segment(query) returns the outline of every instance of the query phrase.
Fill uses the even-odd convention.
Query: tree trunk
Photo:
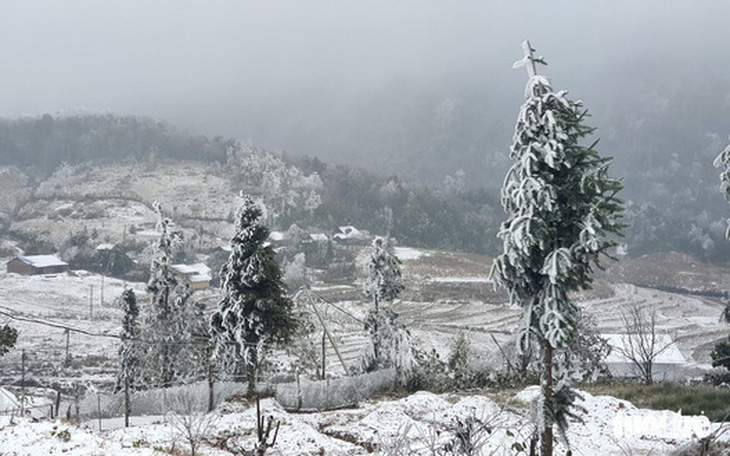
[[[644,364],[644,380],[646,385],[652,385],[653,383],[653,364],[651,360],[647,360]],[[653,352],[652,355],[653,357]]]
[[[542,383],[542,391],[545,407],[551,407],[553,395],[553,377],[552,373],[553,357],[553,348],[549,342],[545,341],[543,382]],[[541,456],[553,456],[553,418],[543,415],[544,427],[542,435],[541,450]]]
[[[131,408],[130,392],[129,379],[125,373],[124,380],[124,405],[125,423],[125,427],[129,427],[130,422]]]
[[[258,363],[257,354],[254,347],[249,354],[248,360],[246,364],[247,393],[248,398],[253,398],[256,393],[256,387],[257,365]]]
[[[209,356],[208,359],[208,365],[207,370],[208,370],[207,374],[208,378],[208,406],[207,411],[211,412],[215,409],[214,396],[214,385],[213,368],[212,363]]]

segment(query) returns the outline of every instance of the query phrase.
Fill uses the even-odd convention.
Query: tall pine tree
[[[217,310],[211,317],[210,328],[216,347],[216,358],[233,370],[236,375],[244,375],[248,383],[248,395],[253,396],[256,391],[257,374],[265,352],[273,344],[289,341],[298,324],[293,312],[293,304],[287,295],[280,268],[275,259],[273,248],[267,242],[269,231],[262,223],[262,210],[247,194],[237,215],[236,231],[231,241],[231,253],[221,272],[223,295]]]
[[[171,260],[175,244],[182,240],[182,232],[171,228],[171,221],[163,216],[159,203],[154,203],[158,218],[158,228],[160,235],[150,269],[150,278],[147,285],[147,290],[152,300],[145,317],[145,337],[147,344],[144,360],[144,374],[150,386],[169,387],[191,376],[195,366],[185,361],[190,358],[189,353],[197,342],[192,340],[190,326],[195,321],[191,317],[194,313],[190,300],[191,292],[189,286],[175,275],[171,267]]]
[[[120,368],[117,378],[116,390],[119,391],[125,388],[125,384],[132,390],[136,389],[138,379],[140,372],[141,357],[140,348],[140,329],[138,321],[139,309],[134,291],[131,289],[125,289],[119,299],[123,314],[121,337],[121,345],[119,349],[119,358]]]
[[[492,280],[507,289],[511,301],[525,308],[525,321],[520,348],[527,351],[531,341],[538,344],[542,352],[542,391],[538,421],[541,432],[541,454],[552,455],[553,443],[553,424],[557,425],[563,436],[575,395],[571,388],[568,373],[559,360],[553,361],[554,350],[567,348],[578,331],[579,310],[567,295],[573,291],[588,288],[592,281],[593,267],[607,250],[616,244],[613,238],[620,233],[623,226],[620,222],[623,205],[615,196],[622,188],[621,182],[607,175],[611,159],[601,157],[594,148],[596,143],[586,146],[581,142],[595,130],[583,124],[587,113],[580,103],[568,99],[565,91],[555,92],[548,79],[535,73],[535,62],[545,63],[533,57],[533,49],[524,42],[525,58],[520,63],[527,64],[529,77],[525,92],[526,100],[519,113],[510,155],[514,162],[506,176],[502,190],[502,205],[509,218],[502,223],[498,236],[503,241],[503,253],[495,259],[491,273]]]

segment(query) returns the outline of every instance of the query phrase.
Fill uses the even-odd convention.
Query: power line
[[[339,306],[330,301],[318,294],[310,290],[309,292],[325,303],[333,307],[337,310],[359,323],[364,324],[365,322],[358,318],[353,315]]]
[[[9,313],[0,309],[0,314],[17,321],[21,321],[33,324],[37,324],[75,332],[92,337],[100,337],[140,343],[150,345],[166,345],[170,346],[179,345],[193,345],[206,346],[211,345],[210,339],[204,337],[192,335],[192,338],[199,340],[177,341],[169,341],[151,340],[140,338],[132,338],[106,333],[96,333],[81,329],[24,316]],[[234,341],[222,341],[218,344],[231,345],[237,345],[238,343]],[[256,343],[243,342],[244,345],[256,346]],[[9,309],[4,306],[0,306],[5,309]]]
[[[3,315],[14,320],[22,321],[30,323],[43,325],[75,332],[94,337],[103,337],[108,338],[121,339],[122,336],[103,333],[96,333],[77,328],[70,327],[65,325],[49,322],[32,318],[19,315],[15,315],[0,309],[0,315]],[[7,310],[8,308],[4,306],[0,306]]]

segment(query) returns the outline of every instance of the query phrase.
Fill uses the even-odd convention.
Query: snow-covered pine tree
[[[125,382],[131,391],[136,389],[136,384],[140,371],[141,357],[139,341],[140,335],[140,329],[138,321],[139,309],[135,293],[132,289],[125,289],[119,299],[123,314],[121,337],[121,345],[119,349],[119,359],[120,369],[117,376],[116,392],[125,388]]]
[[[289,341],[297,326],[297,321],[293,313],[293,304],[287,295],[280,268],[276,261],[273,249],[267,242],[269,231],[261,222],[262,210],[247,194],[237,215],[236,231],[231,241],[232,251],[221,272],[223,295],[218,308],[210,319],[210,329],[216,348],[215,357],[238,375],[244,374],[248,384],[248,395],[253,396],[256,391],[257,372],[265,352],[272,344]]]
[[[519,113],[510,155],[514,162],[505,179],[502,190],[502,205],[509,218],[502,223],[498,236],[503,242],[503,253],[495,259],[490,276],[498,284],[507,289],[511,301],[525,308],[525,323],[520,345],[521,350],[529,350],[530,341],[536,341],[542,350],[542,392],[538,420],[541,436],[541,454],[552,455],[553,424],[557,425],[563,437],[575,394],[570,387],[569,375],[559,359],[553,362],[553,350],[567,347],[576,335],[579,311],[567,294],[573,291],[588,288],[592,281],[593,265],[597,266],[601,255],[616,244],[613,238],[621,233],[623,203],[615,197],[622,187],[620,181],[609,176],[608,169],[611,159],[602,157],[594,149],[596,142],[586,147],[581,142],[595,130],[583,124],[587,113],[580,102],[569,100],[565,91],[555,92],[547,78],[536,74],[535,62],[545,63],[534,56],[528,41],[524,42],[525,58],[517,64],[526,64],[530,75],[525,92],[526,100]]]
[[[178,279],[171,269],[171,261],[174,244],[182,239],[182,232],[171,228],[169,219],[163,217],[160,205],[155,201],[154,206],[158,216],[158,227],[160,235],[150,269],[150,278],[147,285],[147,290],[152,300],[145,317],[145,337],[147,344],[144,360],[144,373],[151,386],[168,387],[190,375],[195,366],[185,362],[190,357],[188,352],[195,349],[191,336],[191,325],[195,321],[191,318],[194,314],[190,300],[191,291],[186,283]]]
[[[367,276],[363,286],[363,292],[366,297],[373,299],[374,307],[368,314],[364,325],[370,336],[370,340],[361,360],[361,364],[364,371],[368,372],[384,368],[395,367],[401,384],[406,380],[415,363],[410,335],[405,326],[397,321],[397,314],[389,308],[381,309],[380,302],[391,303],[405,289],[402,282],[401,263],[392,251],[392,246],[388,238],[376,237],[373,241],[371,254],[366,267]]]

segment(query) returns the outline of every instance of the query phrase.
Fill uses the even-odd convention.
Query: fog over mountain
[[[177,0],[106,2],[70,0],[62,2],[38,1],[2,2],[0,18],[0,53],[6,62],[0,75],[0,115],[8,117],[108,112],[156,117],[203,134],[228,136],[279,150],[372,169],[384,175],[398,174],[439,187],[446,176],[464,168],[467,186],[498,189],[509,162],[507,154],[526,79],[524,71],[510,68],[521,56],[520,42],[528,37],[550,65],[539,70],[551,77],[555,87],[568,89],[572,97],[584,100],[600,139],[599,152],[617,157],[613,174],[625,177],[625,197],[639,207],[680,214],[693,223],[706,210],[707,228],[725,216],[726,206],[717,188],[717,171],[711,167],[712,158],[723,148],[730,129],[730,61],[727,49],[730,3],[719,0],[702,1],[582,2],[574,0],[511,2],[357,1],[228,1],[198,2]]]

